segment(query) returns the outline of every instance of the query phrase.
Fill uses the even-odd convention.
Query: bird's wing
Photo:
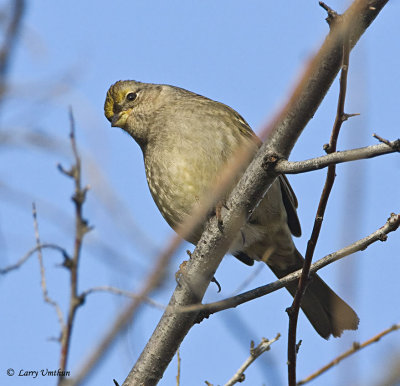
[[[301,228],[299,220],[297,214],[296,209],[298,206],[298,202],[294,192],[290,185],[288,180],[285,175],[280,175],[279,178],[280,183],[283,202],[287,213],[287,220],[289,228],[292,234],[297,237],[301,236]]]

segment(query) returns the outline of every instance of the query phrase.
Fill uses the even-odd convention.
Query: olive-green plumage
[[[104,108],[107,119],[115,126],[120,127],[132,136],[140,146],[143,153],[147,181],[155,203],[170,226],[176,230],[189,217],[194,208],[218,181],[222,171],[237,154],[238,150],[246,147],[254,154],[260,145],[260,141],[243,118],[234,110],[223,104],[174,86],[143,83],[134,81],[118,81],[108,90]],[[282,175],[273,184],[248,221],[241,229],[230,249],[230,253],[248,265],[252,265],[254,260],[263,260],[279,278],[302,267],[303,259],[292,242],[292,234],[300,237],[301,231],[296,212],[297,200],[286,178]],[[313,275],[302,302],[302,309],[318,333],[323,337],[340,336],[343,330],[357,328],[359,320],[354,311],[327,286],[317,275]],[[185,238],[195,245],[203,232],[201,226]],[[294,295],[297,283],[286,286],[290,293]],[[229,192],[235,181],[225,189],[225,197]]]

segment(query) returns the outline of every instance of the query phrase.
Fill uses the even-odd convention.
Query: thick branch
[[[268,128],[268,138],[230,196],[227,202],[228,212],[223,216],[224,232],[221,233],[215,218],[211,219],[185,269],[184,278],[177,287],[170,301],[170,307],[192,304],[201,300],[218,266],[237,232],[245,220],[252,212],[276,177],[275,173],[264,167],[264,156],[279,156],[287,159],[300,134],[319,106],[338,72],[341,64],[341,31],[333,29],[320,50],[310,64],[305,74],[293,94],[287,106]],[[153,385],[157,384],[182,341],[196,319],[197,312],[172,314],[167,309],[140,357],[125,381],[123,385]],[[345,15],[345,22],[350,30],[351,43],[353,47],[362,34],[379,13],[388,0],[374,1],[359,0],[354,2]]]

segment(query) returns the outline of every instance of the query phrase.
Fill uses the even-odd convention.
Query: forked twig
[[[250,350],[250,355],[240,367],[234,375],[224,386],[232,386],[237,383],[245,381],[245,372],[250,365],[260,356],[265,352],[270,350],[271,344],[275,342],[282,336],[278,333],[274,339],[269,340],[263,337],[261,341],[255,348],[252,340]]]

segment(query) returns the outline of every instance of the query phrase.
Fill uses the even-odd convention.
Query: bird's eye
[[[126,95],[126,99],[129,101],[134,101],[137,97],[137,93],[131,92]]]

